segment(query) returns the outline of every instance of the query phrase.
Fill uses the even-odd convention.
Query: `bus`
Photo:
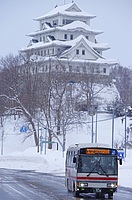
[[[109,199],[113,199],[113,193],[117,191],[118,183],[118,160],[119,160],[119,164],[122,165],[122,158],[119,158],[117,150],[113,148],[110,148],[110,146],[106,144],[92,143],[88,144],[79,144],[71,145],[67,150],[66,154],[65,173],[65,184],[67,188],[68,191],[72,191],[75,197],[79,197],[81,193],[95,193],[96,198],[105,198],[106,193]]]

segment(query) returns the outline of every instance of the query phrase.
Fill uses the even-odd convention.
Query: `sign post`
[[[23,125],[20,129],[20,132],[27,132],[27,128],[24,126]]]

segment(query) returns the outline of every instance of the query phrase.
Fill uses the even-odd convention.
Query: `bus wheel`
[[[69,185],[69,180],[67,178],[67,191],[70,192]]]
[[[75,188],[75,182],[73,185],[73,196],[76,197],[80,197],[79,192],[80,191],[76,191]]]
[[[113,199],[113,192],[109,192],[111,193],[108,193],[108,199]]]
[[[104,200],[105,196],[103,193],[96,193],[96,198],[98,199],[102,199],[103,198]]]
[[[80,197],[80,195],[78,191],[74,191],[73,194],[74,197]]]

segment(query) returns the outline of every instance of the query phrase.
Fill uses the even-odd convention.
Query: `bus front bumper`
[[[102,184],[103,183],[91,183],[93,184],[86,182],[78,182],[77,184],[76,191],[78,191],[80,193],[102,193],[106,194],[112,192],[116,192],[117,190],[117,183],[112,183],[114,182]]]

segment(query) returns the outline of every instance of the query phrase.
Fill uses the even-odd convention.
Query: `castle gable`
[[[89,45],[87,41],[83,36],[79,36],[76,40],[73,41],[73,45],[71,42],[71,48],[70,48],[64,52],[63,52],[62,56],[65,57],[69,57],[70,59],[70,57],[75,59],[90,60],[97,60],[99,58],[104,58],[99,54]]]

